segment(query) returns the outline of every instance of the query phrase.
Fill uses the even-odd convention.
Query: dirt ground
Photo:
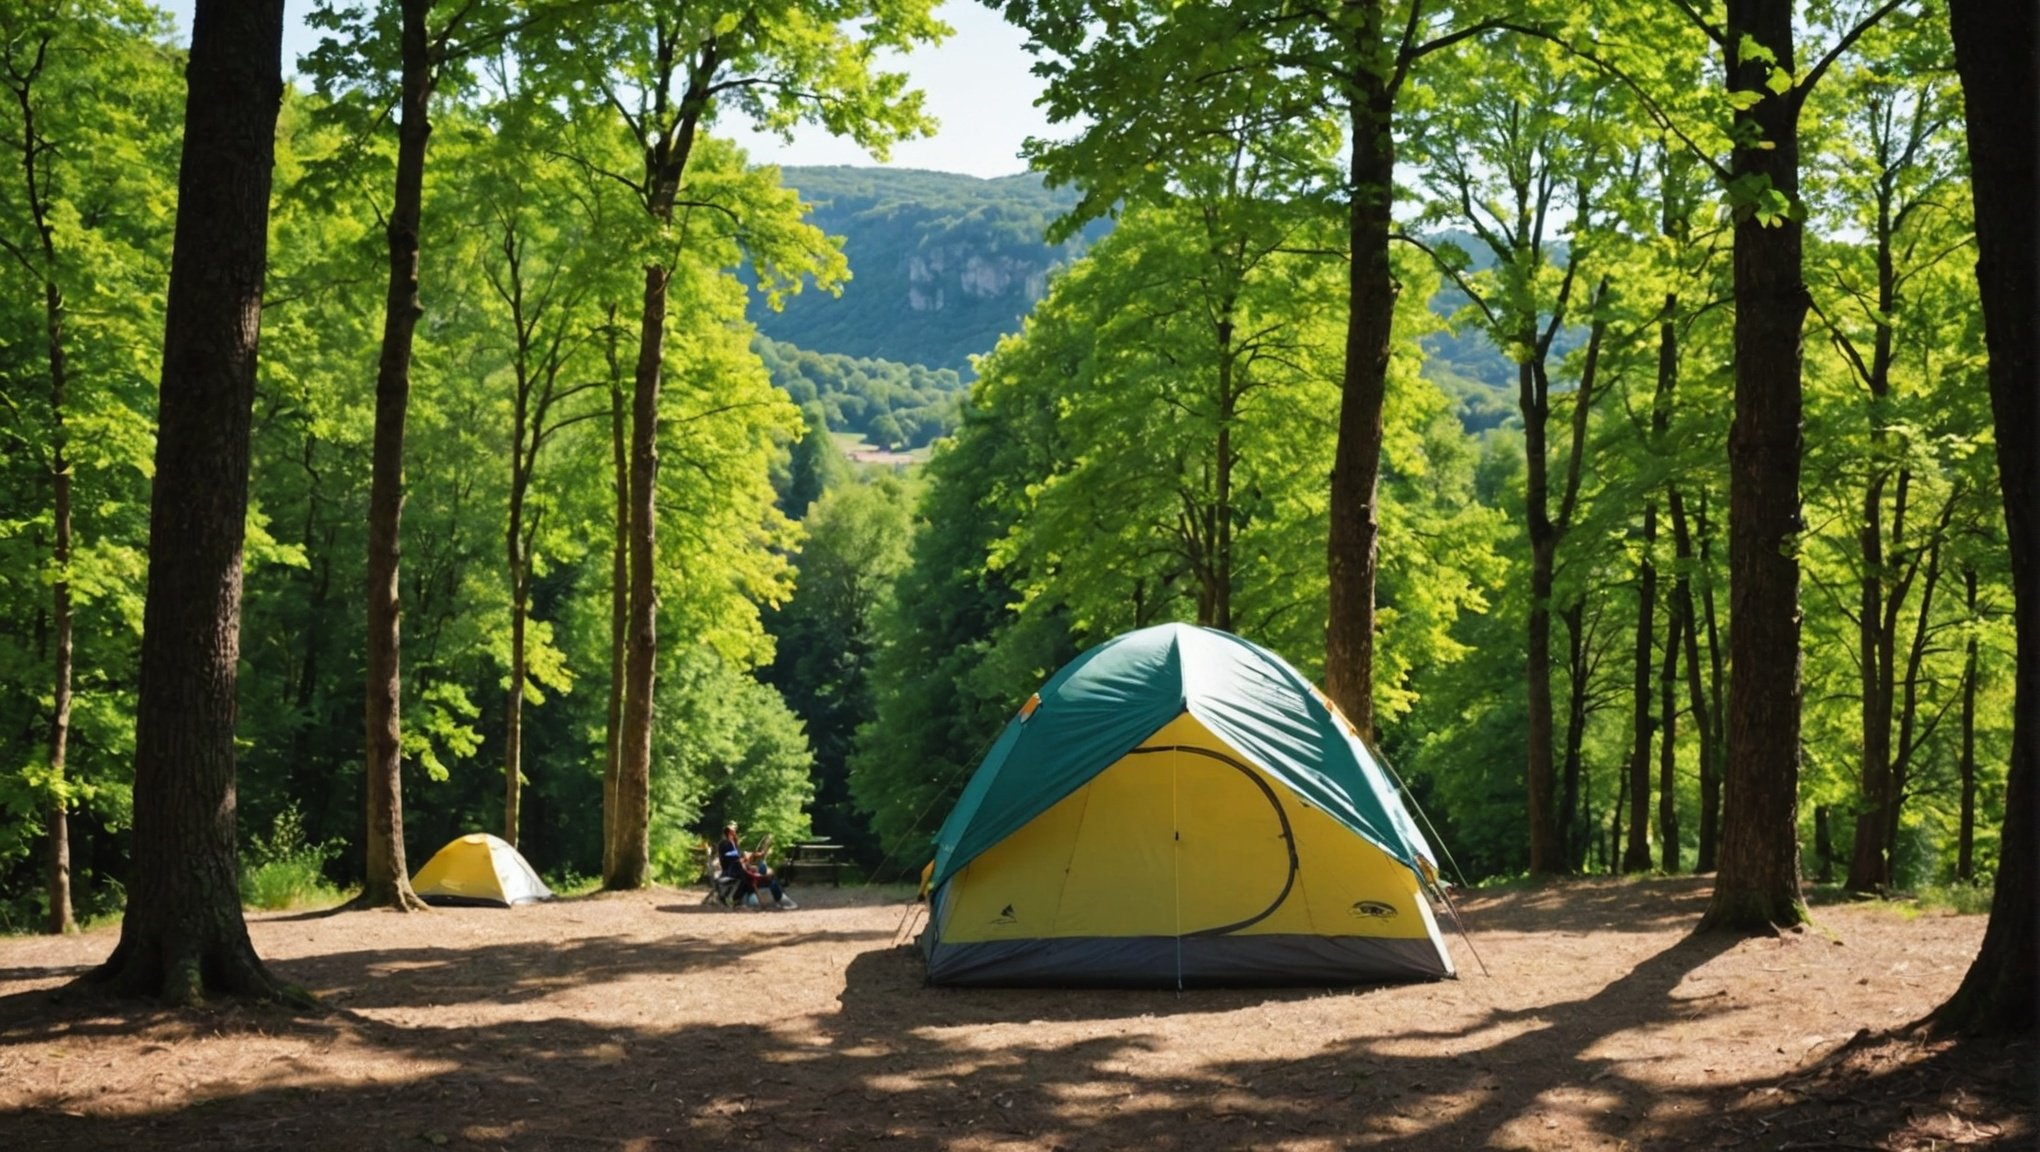
[[[111,930],[63,939],[0,938],[0,1148],[395,1148],[634,1149],[889,1146],[910,1149],[1556,1149],[2033,1147],[2036,1138],[2033,1046],[1923,1041],[1901,1031],[1953,991],[1982,937],[1982,917],[1916,917],[1874,907],[1821,908],[1817,929],[1742,942],[1687,938],[1707,895],[1706,881],[1580,882],[1475,895],[1463,904],[1480,960],[1454,939],[1459,981],[1350,989],[1161,992],[938,989],[924,986],[918,953],[897,945],[909,907],[861,890],[802,889],[797,912],[722,912],[681,891],[592,897],[518,909],[253,916],[253,941],[277,974],[318,994],[332,1011],[311,1017],[260,1006],[185,1012],[50,994],[112,950]]]

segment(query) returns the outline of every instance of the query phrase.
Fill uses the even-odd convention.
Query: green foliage
[[[863,481],[847,481],[827,491],[807,508],[794,597],[766,621],[776,640],[775,660],[765,676],[804,723],[814,751],[814,831],[843,845],[866,866],[876,864],[883,853],[852,807],[848,763],[855,729],[872,712],[871,665],[880,641],[877,622],[889,606],[895,583],[906,565],[911,531],[905,490],[890,475]]]
[[[0,179],[0,910],[20,928],[45,901],[44,821],[53,802],[68,806],[76,903],[83,912],[117,902],[124,851],[120,836],[130,817],[134,695],[142,615],[155,396],[163,321],[161,285],[167,266],[183,98],[181,65],[160,12],[125,0],[54,0],[0,9],[0,154],[6,175]],[[60,582],[69,585],[73,636],[72,711],[66,761],[58,772],[51,751],[56,667],[53,593]],[[61,566],[56,557],[55,471],[60,451],[70,480],[72,556]],[[65,369],[61,401],[56,393],[52,339]]]
[[[822,419],[810,428],[858,434],[885,449],[900,451],[922,447],[955,431],[963,384],[957,373],[950,369],[813,352],[760,337],[754,348],[770,373],[774,384],[804,409],[815,406]],[[806,507],[804,503],[787,509],[791,515]],[[817,441],[817,446],[827,444],[826,434]]]
[[[1388,67],[1370,32],[1275,6],[1007,2],[1043,50],[1051,117],[1091,128],[1031,151],[1042,172],[989,181],[919,172],[754,167],[715,126],[818,122],[880,151],[927,121],[881,53],[940,37],[928,3],[586,5],[475,4],[439,56],[406,475],[403,602],[407,852],[417,862],[457,833],[499,826],[519,561],[525,588],[524,853],[565,892],[599,871],[616,507],[611,417],[629,401],[645,267],[670,270],[659,450],[653,853],[661,880],[686,884],[725,818],[788,844],[814,830],[841,840],[882,879],[913,874],[979,754],[1029,693],[1082,646],[1160,619],[1219,619],[1315,672],[1325,631],[1327,484],[1344,357],[1346,100]],[[1933,908],[1980,909],[1984,889],[1950,887],[1960,818],[1963,673],[1975,644],[1975,874],[1995,873],[2011,717],[2013,622],[1975,292],[1966,167],[1941,9],[1898,12],[1843,53],[1820,86],[1774,66],[1758,93],[1721,92],[1712,43],[1664,5],[1569,10],[1519,2],[1375,10],[1425,43],[1482,16],[1540,24],[1550,38],[1465,37],[1419,56],[1393,93],[1406,183],[1426,199],[1393,257],[1399,304],[1386,367],[1376,696],[1380,741],[1470,878],[1522,871],[1530,550],[1520,368],[1544,338],[1551,477],[1580,465],[1575,513],[1556,552],[1553,715],[1576,721],[1572,863],[1597,870],[1617,856],[1641,565],[1655,565],[1660,596],[1648,659],[1663,661],[1665,603],[1682,580],[1702,610],[1700,706],[1718,706],[1711,657],[1733,627],[1724,568],[1732,325],[1726,232],[1738,213],[1803,217],[1814,324],[1805,345],[1803,812],[1827,805],[1845,858],[1864,797],[1866,700],[1896,688],[1891,732],[1906,752],[1894,871]],[[49,803],[68,804],[81,913],[121,902],[159,352],[183,91],[161,17],[127,0],[45,0],[0,13],[9,94],[0,118],[0,494],[0,930],[40,922]],[[321,4],[312,21],[333,34],[283,105],[255,419],[237,729],[246,896],[263,907],[325,902],[360,868],[364,530],[383,286],[396,6]],[[1729,149],[1736,105],[1804,92],[1802,198],[1708,178]],[[651,211],[644,153],[679,123],[687,69],[659,77],[659,35],[723,85],[700,113],[670,219]],[[61,579],[74,599],[77,663],[68,764],[51,765],[53,591]],[[1700,747],[1681,654],[1673,796],[1689,861],[1698,826]],[[862,475],[843,462],[834,433],[930,457],[907,475]],[[63,444],[73,492],[73,557],[55,562],[52,466]],[[1891,658],[1864,660],[1864,588],[1880,586]],[[69,388],[52,394],[47,288],[57,289]],[[1577,409],[1588,332],[1603,332],[1594,403]],[[1671,348],[1676,385],[1660,395],[1660,348]],[[25,181],[31,114],[41,183]]]
[[[714,840],[724,822],[734,820],[742,826],[747,840],[768,833],[781,845],[806,837],[810,822],[804,809],[815,792],[809,775],[814,761],[799,719],[773,689],[758,682],[710,649],[698,647],[681,652],[659,681],[654,738],[652,854],[655,873],[662,883],[690,885],[699,875],[702,843]]]
[[[303,815],[295,804],[289,804],[277,813],[267,834],[251,834],[241,854],[241,891],[244,905],[269,911],[336,904],[343,895],[325,879],[325,868],[343,851],[339,843],[308,841]]]
[[[1050,466],[1058,422],[1045,390],[1025,388],[1007,374],[1006,363],[1056,355],[1041,342],[1009,337],[987,363],[955,440],[941,445],[927,467],[929,484],[920,499],[909,562],[879,623],[881,642],[871,674],[874,708],[857,732],[849,769],[851,795],[887,854],[887,863],[873,879],[915,875],[926,861],[934,833],[986,747],[1027,693],[1076,651],[1061,620],[1050,615],[1019,623],[1009,611],[1018,570],[989,568],[988,553],[1021,517],[1028,484]]]

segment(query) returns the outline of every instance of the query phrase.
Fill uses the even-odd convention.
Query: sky
[[[1030,135],[1053,135],[1040,109],[1033,107],[1042,85],[1029,71],[1031,60],[1022,48],[1023,34],[977,2],[947,0],[938,13],[956,32],[939,46],[887,61],[887,67],[903,67],[926,96],[926,107],[940,122],[936,136],[895,145],[889,165],[994,177],[1023,171],[1026,165],[1017,157],[1022,142]],[[792,142],[725,125],[718,133],[734,138],[757,161],[784,165],[873,164],[873,160],[854,145],[812,128],[797,133]],[[311,0],[286,0],[285,67],[317,41],[314,32],[302,23]],[[188,35],[193,0],[161,0]]]

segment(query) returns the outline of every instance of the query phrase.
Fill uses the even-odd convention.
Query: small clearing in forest
[[[278,974],[317,993],[332,1010],[320,1017],[249,1006],[179,1012],[50,994],[112,950],[115,933],[0,941],[0,1148],[395,1148],[628,1149],[891,1146],[912,1149],[1325,1149],[1365,1147],[1567,1149],[2031,1147],[2035,1136],[2031,1046],[1926,1041],[1901,1031],[1953,991],[1980,943],[1984,917],[1902,916],[1874,905],[1820,908],[1817,928],[1766,940],[1690,939],[1706,880],[1584,881],[1471,894],[1463,908],[1489,975],[1456,938],[1457,982],[1359,988],[1161,992],[943,989],[923,986],[918,954],[892,943],[908,909],[868,891],[802,888],[797,912],[717,912],[686,890],[598,896],[509,910],[259,915],[250,921],[256,946]]]

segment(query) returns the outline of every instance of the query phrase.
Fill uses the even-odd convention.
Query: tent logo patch
[[[999,915],[992,920],[992,924],[1007,925],[1017,923],[1017,917],[1013,905],[1009,903],[1003,907]]]
[[[1353,904],[1350,911],[1353,916],[1365,919],[1394,919],[1397,915],[1397,910],[1391,905],[1376,901],[1363,900]]]

